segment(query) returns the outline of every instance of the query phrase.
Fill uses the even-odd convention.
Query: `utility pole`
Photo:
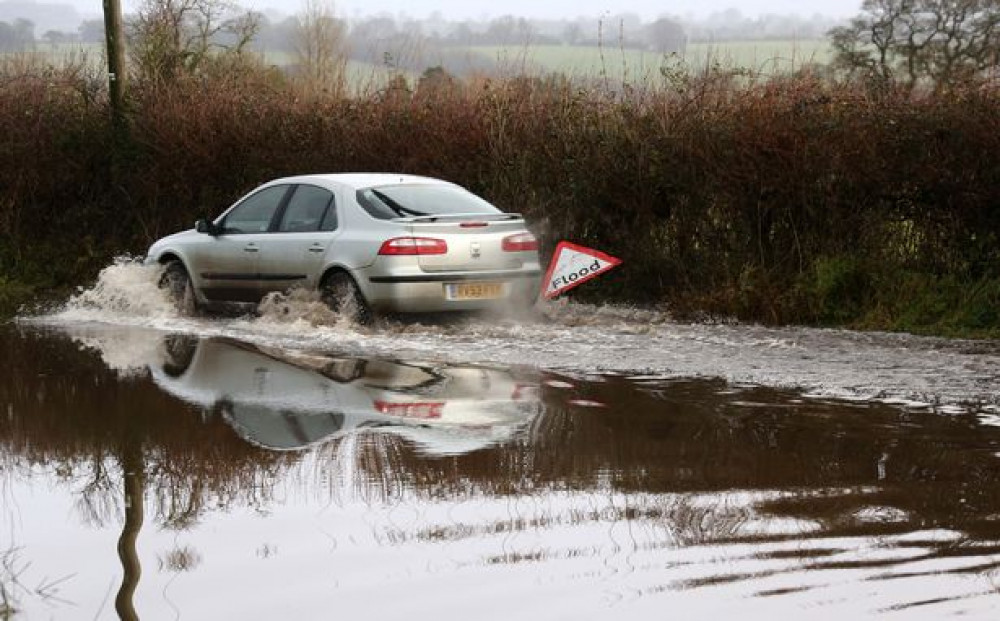
[[[124,110],[124,98],[126,74],[123,31],[120,0],[103,0],[107,49],[109,89],[109,99],[111,108],[114,131],[120,134],[124,128],[125,119]]]

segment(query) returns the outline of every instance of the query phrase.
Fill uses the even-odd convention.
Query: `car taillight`
[[[386,241],[380,246],[379,255],[435,255],[446,254],[448,250],[446,241],[440,239],[417,237],[398,237]]]
[[[538,389],[537,385],[523,384],[517,383],[511,396],[511,399],[515,401],[526,400],[534,397],[537,393]]]
[[[444,406],[444,402],[389,402],[381,400],[376,400],[374,404],[377,411],[382,414],[399,417],[424,420],[441,418],[442,410]]]
[[[533,234],[526,232],[505,237],[502,241],[502,250],[506,252],[538,251],[538,244],[537,240]]]
[[[479,228],[488,226],[488,222],[474,221],[469,221],[463,222],[460,225],[461,228]]]

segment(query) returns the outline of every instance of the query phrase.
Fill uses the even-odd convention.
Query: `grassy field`
[[[412,82],[419,76],[410,72],[393,68],[383,64],[379,65],[353,60],[349,60],[346,68],[347,82],[354,90],[361,91],[383,88],[395,75],[402,74]],[[265,65],[285,68],[293,66],[297,61],[293,53],[281,51],[264,51],[263,58]]]
[[[744,68],[765,76],[792,72],[808,64],[828,62],[832,53],[826,40],[778,40],[774,41],[756,41],[690,44],[684,56],[667,55],[648,51],[621,49],[610,45],[603,48],[565,45],[483,46],[447,48],[451,58],[482,59],[481,65],[495,65],[500,75],[534,74],[556,72],[579,78],[606,78],[614,82],[641,82],[659,78],[661,67],[683,65],[695,72],[714,64],[727,68]],[[57,46],[39,45],[35,52],[26,55],[55,65],[83,61],[99,69],[104,63],[103,45],[98,44],[66,44]],[[356,86],[369,86],[386,82],[396,70],[389,67],[351,60],[348,66],[349,82]],[[263,54],[265,64],[286,67],[294,63],[294,56],[286,52],[268,51]],[[441,58],[431,55],[425,59],[427,66],[439,65]],[[403,72],[412,82],[419,73]]]
[[[610,46],[602,48],[593,47],[552,45],[536,46],[490,46],[465,48],[471,54],[480,54],[496,62],[503,73],[562,72],[574,77],[588,77],[605,76],[616,81],[641,79],[658,76],[662,65],[683,63],[695,71],[715,63],[725,67],[745,68],[766,76],[792,72],[807,64],[828,62],[831,55],[829,44],[826,40],[783,40],[779,41],[756,41],[690,44],[684,56],[675,56],[646,51],[621,49]]]
[[[69,43],[53,45],[39,42],[32,51],[5,52],[0,53],[0,58],[7,63],[12,63],[26,67],[35,67],[49,65],[59,68],[81,65],[99,71],[106,67],[106,59],[104,51],[104,45],[93,43]]]

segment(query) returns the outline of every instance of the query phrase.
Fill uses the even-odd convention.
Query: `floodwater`
[[[170,311],[146,269],[122,262],[65,306],[1,326],[0,421],[0,600],[18,619],[321,619],[349,615],[373,619],[713,619],[729,613],[749,618],[1000,618],[1000,344],[903,336],[724,324],[678,324],[653,311],[553,303],[529,318],[481,317],[429,324],[388,320],[367,328],[341,324],[307,296],[271,301],[255,317],[179,318]]]

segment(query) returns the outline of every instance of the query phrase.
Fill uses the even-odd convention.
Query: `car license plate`
[[[482,283],[470,282],[468,283],[452,283],[446,284],[447,298],[453,300],[473,300],[496,299],[503,296],[503,283],[497,282]]]

